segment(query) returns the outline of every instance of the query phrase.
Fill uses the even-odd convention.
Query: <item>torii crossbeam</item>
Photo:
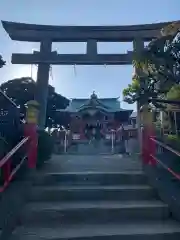
[[[34,42],[40,42],[40,51],[33,52],[32,54],[24,53],[26,54],[16,53],[12,54],[12,64],[38,64],[37,83],[37,93],[36,98],[40,105],[40,109],[39,126],[43,128],[45,126],[47,99],[49,75],[49,71],[50,65],[117,65],[124,65],[131,64],[132,62],[134,52],[140,51],[144,48],[144,42],[150,41],[159,35],[160,29],[172,22],[167,22],[152,24],[121,26],[58,26],[42,25],[19,23],[14,22],[2,21],[2,25],[12,40]],[[133,42],[134,51],[130,51],[125,54],[97,54],[97,42]],[[86,54],[60,54],[55,51],[52,51],[52,42],[87,42],[87,50]]]

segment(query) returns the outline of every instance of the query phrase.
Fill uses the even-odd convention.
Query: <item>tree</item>
[[[180,85],[179,84],[175,84],[175,85],[171,87],[171,88],[167,94],[166,96],[168,100],[180,100]]]
[[[175,85],[180,83],[180,34],[179,32],[180,26],[179,22],[176,22],[167,26],[161,30],[161,34],[154,40],[150,42],[148,46],[139,54],[134,56],[133,65],[139,70],[135,80],[139,82],[139,88],[133,95],[132,102],[136,101],[138,97],[141,102],[143,103],[149,99],[154,98],[160,98],[165,99],[169,89]],[[124,90],[124,96],[126,102],[127,100],[126,94],[128,90],[134,89],[132,85],[134,80],[133,78],[131,86]],[[133,98],[135,94],[137,97]]]
[[[130,104],[134,103],[137,99],[140,94],[140,85],[138,80],[134,77],[132,80],[132,82],[130,85],[129,83],[127,88],[123,90],[124,101]]]
[[[0,68],[2,68],[6,63],[3,59],[1,55],[0,56]]]
[[[35,99],[36,85],[36,83],[32,78],[28,77],[22,77],[24,78],[19,78],[7,81],[8,82],[3,83],[0,87],[4,93],[14,101],[16,105],[20,107],[20,112],[25,115],[25,104],[30,100],[31,100]],[[47,126],[51,127],[54,122],[55,125],[57,120],[56,117],[56,109],[64,109],[69,104],[69,100],[61,95],[55,92],[55,88],[50,85],[49,86],[48,96],[47,113],[46,126]],[[61,122],[58,123],[61,124]]]
[[[152,88],[151,84],[148,83],[150,82],[145,80],[143,76],[134,75],[133,80],[132,78],[132,83],[128,85],[128,87],[123,90],[123,95],[124,101],[130,104],[135,103],[133,102],[139,101],[139,105],[141,106],[148,102],[150,100],[148,99],[154,98],[157,96],[157,92]],[[161,107],[161,104],[155,103],[153,104],[157,107]]]

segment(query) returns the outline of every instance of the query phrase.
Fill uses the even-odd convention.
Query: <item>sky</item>
[[[55,25],[126,25],[139,24],[154,23],[167,21],[180,20],[179,10],[180,8],[180,0],[153,0],[149,1],[137,0],[136,1],[130,0],[0,0],[0,14],[1,20],[38,24]],[[122,100],[122,91],[131,81],[133,73],[133,68],[130,64],[126,66],[53,66],[49,81],[55,88],[57,92],[68,98],[88,98],[94,90],[99,97],[118,97]],[[8,80],[18,77],[32,76],[36,80],[37,67],[28,65],[11,65],[11,53],[32,53],[33,50],[39,50],[39,44],[35,43],[21,42],[13,41],[9,38],[4,29],[0,26],[0,52],[7,63],[5,67],[0,70],[0,84]],[[98,43],[98,53],[125,53],[129,50],[132,50],[132,43],[122,43]],[[85,53],[86,49],[85,43],[55,43],[52,50],[56,50],[60,53]],[[122,101],[121,107],[129,109],[135,109],[135,105],[129,105]]]

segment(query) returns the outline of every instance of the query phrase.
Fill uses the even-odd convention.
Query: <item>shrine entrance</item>
[[[35,97],[39,105],[39,119],[38,124],[39,128],[44,129],[45,127],[49,77],[50,65],[127,65],[132,64],[132,61],[135,55],[141,52],[144,48],[144,42],[149,42],[156,37],[161,29],[172,22],[167,22],[152,24],[121,26],[54,26],[30,24],[2,21],[3,27],[12,40],[18,41],[39,42],[40,44],[40,51],[35,51],[32,53],[12,53],[12,64],[23,64],[38,65],[37,78],[37,88]],[[97,42],[132,42],[133,46],[133,51],[127,51],[126,53],[118,54],[98,54]],[[62,54],[52,50],[52,42],[87,42],[87,50],[85,54]],[[137,101],[137,121],[139,142],[141,142],[140,113],[140,106]],[[85,136],[82,118],[79,123],[80,131],[76,137]],[[109,118],[119,115],[119,110],[113,109],[111,113],[107,108]],[[113,126],[115,122],[112,118],[107,121]],[[135,69],[135,73],[139,71],[139,69]],[[76,116],[76,112],[71,114]]]
[[[84,132],[87,139],[91,140],[92,139],[99,140],[103,139],[103,135],[101,131],[102,131],[102,125],[98,122],[90,124],[87,123],[85,127],[85,132]]]
[[[49,74],[50,65],[123,65],[132,64],[133,54],[141,51],[144,47],[144,42],[150,41],[156,37],[162,28],[170,23],[145,24],[141,25],[119,26],[54,26],[30,24],[2,21],[2,24],[5,30],[9,35],[12,40],[21,41],[36,42],[40,42],[40,51],[35,51],[32,53],[16,53],[12,54],[12,64],[38,64],[37,81],[37,88],[36,99],[38,102],[40,107],[39,122],[39,127],[44,129],[45,125],[47,101]],[[97,48],[97,42],[133,42],[133,51],[128,51],[124,54],[99,54]],[[87,42],[87,50],[86,54],[60,54],[56,51],[52,51],[52,42]]]

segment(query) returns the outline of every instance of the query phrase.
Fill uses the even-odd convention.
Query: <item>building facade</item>
[[[73,140],[84,140],[91,139],[92,135],[97,139],[106,139],[110,138],[112,131],[117,131],[122,124],[128,124],[130,116],[133,111],[131,110],[122,109],[120,106],[120,101],[116,98],[100,98],[93,92],[89,99],[72,99],[68,107],[64,110],[58,110],[58,112],[61,112],[69,117],[70,117],[70,122],[69,127],[72,134]]]

